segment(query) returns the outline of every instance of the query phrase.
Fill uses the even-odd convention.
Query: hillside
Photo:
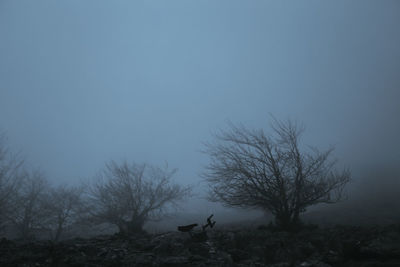
[[[308,227],[297,233],[280,232],[268,227],[233,229],[229,230],[225,227],[216,227],[207,232],[208,239],[201,239],[191,238],[188,234],[175,231],[158,234],[145,234],[128,237],[122,237],[117,235],[101,236],[89,239],[71,239],[56,244],[46,241],[40,241],[29,243],[21,243],[4,239],[0,240],[0,266],[7,266],[180,266],[273,266],[277,267],[292,266],[306,267],[353,266],[400,266],[400,224],[382,227],[367,227],[339,226],[322,229],[315,227]]]

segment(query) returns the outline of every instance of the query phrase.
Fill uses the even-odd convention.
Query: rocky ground
[[[0,240],[0,266],[153,266],[269,266],[282,267],[297,266],[301,267],[356,266],[384,266],[389,267],[400,266],[400,224],[382,227],[360,227],[338,226],[325,229],[310,227],[296,233],[281,232],[268,227],[260,227],[256,229],[212,229],[208,231],[208,239],[201,238],[193,239],[186,233],[175,232],[153,235],[140,235],[127,238],[116,235],[85,239],[72,239],[55,244],[48,241],[41,241],[25,243],[4,239]]]

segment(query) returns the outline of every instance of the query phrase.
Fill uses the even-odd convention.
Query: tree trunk
[[[301,224],[300,217],[300,211],[296,209],[293,213],[292,218],[292,224],[296,226],[299,226]]]
[[[121,222],[118,226],[120,234],[125,235],[135,234],[144,232],[143,228],[144,224],[144,220],[140,219],[136,219],[134,220]]]
[[[62,229],[62,225],[58,225],[55,235],[55,236],[53,240],[54,242],[58,242],[60,239],[62,233],[63,227]]]
[[[275,222],[278,228],[279,228],[286,231],[292,231],[298,229],[298,228],[300,225],[299,212],[294,211],[292,214],[288,212],[283,212],[279,214],[277,214],[275,218]]]
[[[275,218],[275,222],[277,227],[281,228],[283,230],[288,230],[290,227],[291,223],[291,219],[289,214],[285,213],[280,213],[282,214],[277,214]]]

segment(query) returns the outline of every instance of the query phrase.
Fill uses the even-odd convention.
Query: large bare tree
[[[171,179],[175,172],[175,170],[170,171],[166,169],[134,163],[130,164],[126,162],[119,164],[115,162],[110,162],[98,176],[98,180],[90,188],[89,194],[90,212],[94,221],[100,223],[111,223],[119,228],[120,233],[125,234],[141,232],[146,221],[161,218],[165,209],[171,205],[175,205],[189,194],[191,188],[172,183]]]
[[[310,206],[321,203],[335,203],[341,199],[344,186],[350,180],[350,173],[348,169],[338,171],[334,170],[335,160],[330,159],[333,148],[321,152],[315,148],[305,147],[300,144],[300,137],[303,131],[304,127],[295,122],[289,120],[284,122],[273,119],[271,134],[266,134],[263,129],[257,130],[249,129],[243,126],[236,126],[230,123],[229,130],[222,131],[215,135],[216,139],[213,143],[206,144],[205,152],[211,157],[210,162],[205,169],[204,176],[210,187],[210,200],[221,202],[228,206],[258,208],[271,213],[275,216],[276,224],[283,229],[291,229],[300,223],[299,215]]]

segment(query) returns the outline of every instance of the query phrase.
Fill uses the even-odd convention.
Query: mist
[[[251,1],[21,1],[2,0],[0,4],[0,130],[6,134],[8,146],[22,155],[28,168],[40,169],[53,184],[77,184],[92,178],[110,161],[130,161],[179,168],[174,179],[181,184],[194,186],[194,195],[180,212],[189,214],[230,213],[235,220],[263,216],[260,212],[241,214],[206,201],[207,186],[200,176],[209,159],[202,151],[214,132],[226,128],[228,120],[251,128],[268,130],[271,116],[284,120],[290,118],[305,124],[304,143],[324,149],[334,144],[339,166],[351,168],[353,181],[348,186],[352,198],[378,188],[381,195],[371,198],[381,199],[398,184],[400,160],[400,104],[400,34],[400,5],[398,1],[309,1],[305,2]],[[381,180],[392,181],[383,186]]]

